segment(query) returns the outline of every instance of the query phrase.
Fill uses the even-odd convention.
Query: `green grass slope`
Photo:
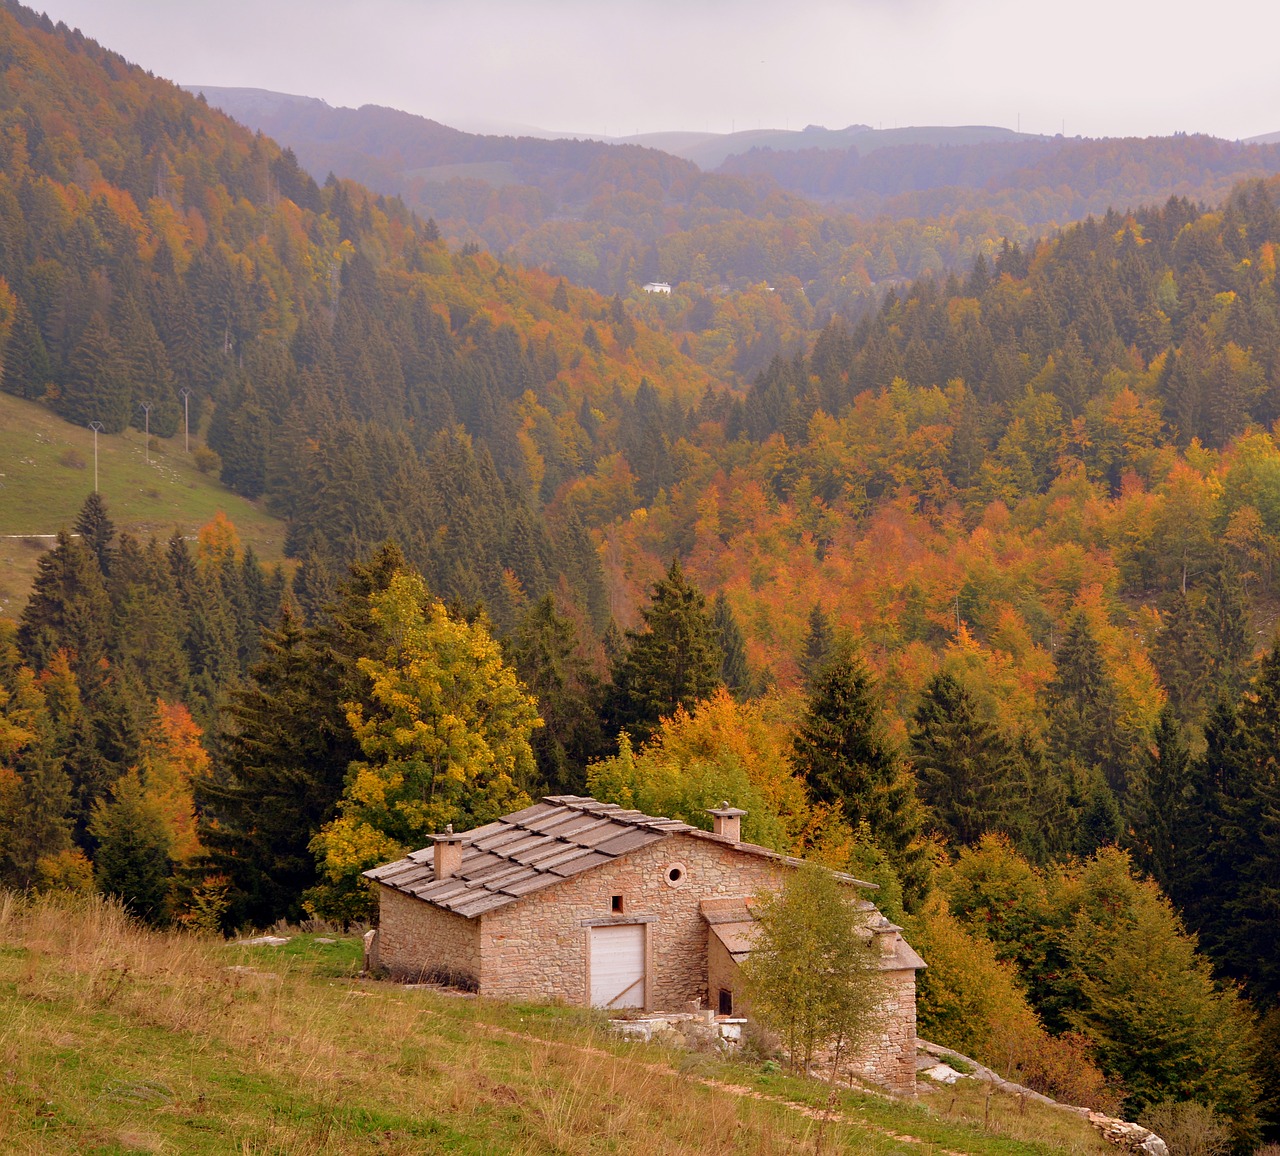
[[[1078,1117],[994,1097],[988,1105],[981,1090],[939,1089],[918,1106],[844,1091],[829,1101],[827,1085],[720,1058],[625,1042],[605,1031],[595,1012],[506,1004],[358,979],[360,940],[297,935],[285,947],[249,947],[186,934],[164,934],[141,929],[101,900],[37,899],[0,892],[0,1150],[9,1153],[114,1153],[128,1151],[203,1153],[505,1153],[784,1154],[825,1152],[1018,1154],[1105,1151],[1100,1138]]]
[[[48,536],[70,525],[94,484],[94,437],[92,431],[69,424],[42,405],[0,392],[0,617],[17,617],[25,602],[40,554],[52,544]],[[282,558],[285,524],[253,503],[227,490],[214,475],[201,474],[183,448],[181,435],[167,441],[152,437],[149,465],[141,432],[131,430],[119,435],[98,435],[99,486],[117,528],[141,535],[170,535],[176,527],[191,536],[221,510],[234,523],[244,544],[252,546],[262,560],[275,563]]]

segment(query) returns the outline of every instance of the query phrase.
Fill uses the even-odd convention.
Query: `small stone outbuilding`
[[[739,965],[751,948],[753,922],[749,902],[760,892],[777,890],[800,861],[740,840],[741,811],[727,806],[713,811],[714,832],[578,796],[548,796],[535,805],[468,832],[433,836],[433,846],[366,872],[379,890],[378,965],[400,979],[449,983],[496,998],[557,1001],[584,1006],[680,1012],[695,1003],[727,1017],[744,1010]],[[925,965],[894,926],[865,899],[860,899],[887,984],[880,1032],[859,1063],[865,1074],[898,1091],[915,1089],[915,971]],[[873,890],[873,885],[836,873],[850,887]]]

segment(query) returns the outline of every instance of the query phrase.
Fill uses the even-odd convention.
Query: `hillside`
[[[205,89],[210,98],[232,116],[288,145],[317,180],[331,171],[361,180],[431,216],[454,243],[477,241],[605,292],[627,293],[644,280],[689,281],[701,289],[797,279],[817,317],[836,311],[851,316],[879,295],[858,293],[861,284],[966,266],[979,251],[991,257],[1003,235],[1021,241],[1094,214],[1158,204],[1174,196],[1209,205],[1221,202],[1237,182],[1280,172],[1280,147],[1259,140],[1242,144],[1201,136],[1088,140],[1041,136],[982,126],[773,130],[746,130],[732,134],[660,133],[603,142],[479,136],[459,132],[422,117],[373,106],[335,109],[318,100],[242,89]],[[807,329],[804,313],[794,311],[790,327]],[[749,374],[764,367],[752,359]]]
[[[1107,1148],[1084,1120],[997,1096],[986,1106],[980,1089],[950,1088],[917,1107],[848,1092],[837,1097],[838,1119],[820,1126],[828,1090],[822,1083],[785,1078],[766,1066],[618,1041],[594,1015],[543,1006],[511,1006],[357,979],[361,942],[352,936],[296,935],[283,947],[251,947],[141,930],[101,904],[28,906],[7,892],[0,896],[0,1011],[6,1023],[7,1109],[0,1117],[0,1143],[8,1153],[111,1153],[127,1151],[353,1153],[611,1152],[792,1154],[856,1150],[895,1156],[928,1146],[978,1156],[1024,1156],[1052,1152],[1095,1154]]]
[[[359,872],[417,847],[447,823],[473,827],[554,788],[702,822],[714,801],[742,797],[771,847],[874,878],[929,960],[919,1008],[939,1040],[993,1065],[1043,1059],[1042,1085],[1086,1075],[1135,1113],[1171,1098],[1218,1113],[1242,1148],[1275,1127],[1279,1076],[1251,1058],[1280,1052],[1280,951],[1274,905],[1280,871],[1280,654],[1264,633],[1280,599],[1280,221],[1276,179],[1243,183],[1209,210],[1185,198],[1086,219],[1042,240],[983,198],[949,216],[868,222],[777,190],[771,178],[709,174],[652,150],[552,142],[583,180],[492,188],[472,178],[520,167],[434,125],[466,179],[426,182],[449,211],[433,222],[398,198],[338,176],[318,184],[289,151],[71,31],[10,3],[0,13],[0,382],[24,428],[56,413],[87,471],[86,424],[98,420],[115,448],[107,503],[91,499],[54,425],[35,451],[17,447],[25,503],[74,493],[81,533],[41,556],[34,596],[0,627],[0,882],[15,888],[119,893],[146,919],[237,926],[318,912],[349,923],[371,912]],[[226,489],[281,521],[258,538],[297,565],[290,581],[215,520],[195,542],[170,534],[171,496],[136,461],[146,407],[165,462],[177,462],[184,389]],[[1171,173],[1198,148],[1226,180],[1232,154],[1200,139],[1151,154]],[[976,181],[960,152],[911,154],[925,178]],[[635,288],[654,271],[675,283],[669,296]],[[149,543],[112,521],[166,525]],[[1034,155],[1031,196],[1057,161]]]
[[[86,496],[93,489],[94,439],[91,431],[63,421],[40,404],[0,393],[0,485],[0,617],[17,617],[27,597],[41,551],[51,545],[55,532],[72,525]],[[134,430],[98,436],[99,486],[119,529],[141,537],[169,535],[176,529],[191,537],[221,510],[235,526],[244,545],[252,547],[262,561],[273,564],[283,560],[285,523],[221,484],[214,473],[201,473],[182,449],[181,435],[172,439],[152,438],[149,464],[142,434]]]

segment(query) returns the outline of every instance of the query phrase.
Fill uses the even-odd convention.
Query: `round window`
[[[673,888],[678,888],[683,886],[687,879],[687,869],[683,863],[671,863],[665,870],[664,875],[664,879],[667,885]]]

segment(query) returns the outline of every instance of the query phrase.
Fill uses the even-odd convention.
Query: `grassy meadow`
[[[252,947],[189,934],[148,931],[101,899],[29,898],[0,892],[0,1150],[9,1153],[613,1153],[728,1155],[856,1152],[880,1154],[1102,1152],[1106,1147],[1083,1120],[993,1095],[971,1080],[932,1092],[917,1105],[844,1091],[830,1097],[826,1084],[784,1076],[771,1063],[753,1064],[623,1041],[606,1032],[597,1014],[564,1008],[512,1005],[359,979],[360,939],[297,934],[283,947]]]
[[[43,405],[0,393],[0,617],[17,617],[25,601],[41,553],[53,544],[47,536],[71,524],[94,484],[94,437],[91,430],[67,423]],[[121,434],[98,436],[99,487],[117,528],[141,535],[170,535],[176,527],[191,536],[220,510],[234,523],[244,544],[252,546],[262,560],[274,563],[282,558],[285,524],[258,506],[226,489],[213,474],[201,474],[184,448],[181,434],[169,440],[152,437],[148,465],[143,433],[131,429]]]

